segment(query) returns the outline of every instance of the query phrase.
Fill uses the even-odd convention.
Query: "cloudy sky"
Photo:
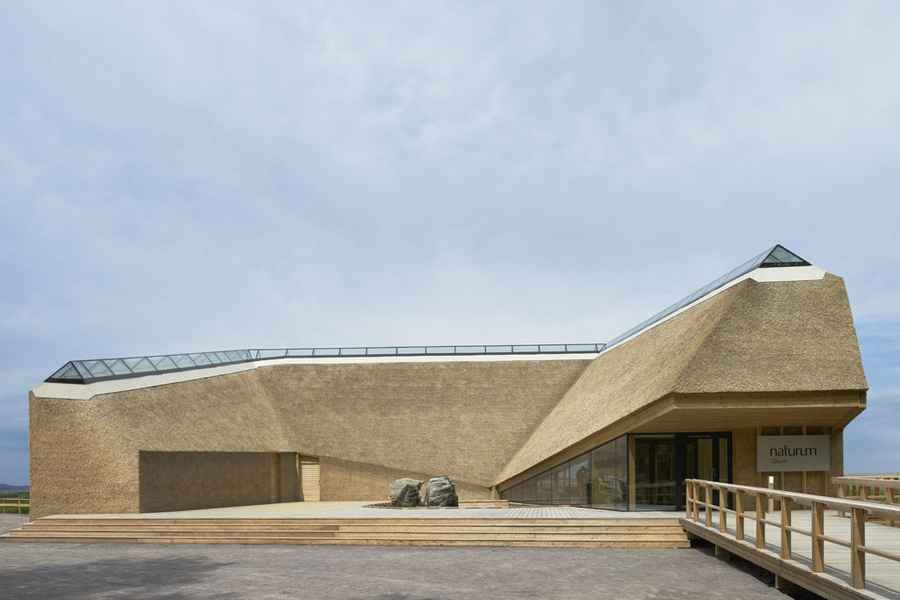
[[[69,3],[3,2],[0,28],[0,482],[27,482],[27,391],[68,359],[238,347],[321,345],[604,341],[778,241],[847,281],[870,383],[869,408],[847,431],[848,471],[900,470],[900,43],[900,5],[894,2],[527,3],[103,2]]]

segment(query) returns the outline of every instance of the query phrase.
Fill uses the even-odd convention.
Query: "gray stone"
[[[450,507],[454,507],[458,506],[458,497],[456,492],[455,485],[447,476],[431,477],[425,484],[424,501],[427,506]]]
[[[419,490],[422,484],[422,481],[409,478],[402,478],[393,481],[390,486],[390,498],[392,506],[407,507],[413,507],[418,506],[420,501]]]

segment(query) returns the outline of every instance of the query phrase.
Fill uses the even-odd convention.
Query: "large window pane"
[[[590,455],[588,454],[573,461],[570,465],[569,471],[570,479],[570,494],[568,504],[575,505],[585,505],[589,504],[589,500],[588,496],[591,471]]]
[[[627,510],[627,444],[626,437],[622,436],[591,452],[584,454],[504,491],[501,496],[512,501],[528,503],[581,506],[593,506],[612,509]]]
[[[594,450],[591,455],[592,470],[591,475],[590,505],[600,508],[627,510],[627,438],[623,436]]]
[[[635,436],[636,506],[637,510],[675,510],[674,441],[674,437],[670,435],[663,436]]]

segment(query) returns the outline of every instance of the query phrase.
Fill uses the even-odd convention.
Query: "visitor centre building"
[[[606,343],[508,345],[255,349],[69,361],[29,393],[32,514],[148,512],[293,501],[384,500],[393,478],[447,475],[456,482],[461,501],[500,498],[520,503],[573,505],[622,510],[673,510],[683,507],[685,477],[766,486],[771,476],[777,488],[828,494],[831,477],[843,474],[843,428],[865,408],[867,387],[844,281],[777,245]]]

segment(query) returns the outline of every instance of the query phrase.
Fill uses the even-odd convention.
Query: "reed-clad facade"
[[[390,480],[403,476],[448,475],[458,483],[461,500],[500,497],[527,503],[580,505],[622,510],[678,508],[684,500],[680,482],[687,476],[758,485],[774,474],[778,488],[826,492],[830,476],[842,474],[842,429],[865,408],[867,386],[843,280],[776,246],[606,344],[249,350],[69,362],[29,394],[32,498],[34,514],[152,511],[300,500],[383,500]],[[775,444],[779,447],[816,447],[816,455],[765,458],[761,451]]]

